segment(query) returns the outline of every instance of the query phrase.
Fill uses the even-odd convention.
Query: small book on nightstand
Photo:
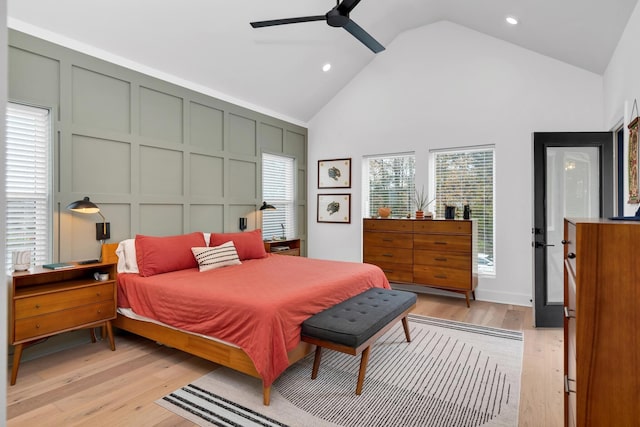
[[[42,265],[43,268],[55,270],[56,270],[75,267],[74,266],[73,264],[65,263],[54,263],[50,264],[46,264]]]

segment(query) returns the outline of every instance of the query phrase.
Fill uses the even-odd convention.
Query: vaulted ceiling
[[[248,23],[254,21],[324,14],[337,4],[331,0],[113,0],[99,2],[83,0],[8,0],[8,26],[73,48],[236,103],[303,124],[309,120],[376,56],[344,29],[331,27],[321,21],[254,29]],[[349,16],[388,49],[393,49],[394,37],[410,29],[446,20],[598,74],[604,71],[638,0],[362,0]],[[514,26],[504,22],[507,16],[517,17],[520,23]],[[326,73],[320,70],[325,63],[332,63],[332,69]]]

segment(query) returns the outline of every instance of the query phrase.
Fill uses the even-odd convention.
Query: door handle
[[[545,242],[537,242],[537,241],[533,244],[535,248],[546,247],[552,247],[556,245],[552,244],[548,244]]]

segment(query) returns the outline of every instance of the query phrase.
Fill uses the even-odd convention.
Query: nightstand
[[[264,244],[266,252],[275,254],[295,256],[300,256],[300,239],[287,239],[285,240],[277,240],[265,241]]]
[[[95,263],[84,265],[75,264],[71,267],[58,270],[50,270],[39,266],[27,271],[13,273],[9,299],[9,340],[15,347],[10,385],[15,385],[21,357],[24,347],[43,339],[60,333],[78,329],[105,326],[111,350],[116,350],[110,321],[116,318],[116,306],[117,296],[115,263]],[[94,273],[108,273],[108,279],[100,282],[94,278]],[[95,335],[91,329],[91,340],[95,342]]]

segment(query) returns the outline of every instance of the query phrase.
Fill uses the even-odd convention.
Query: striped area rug
[[[310,380],[313,355],[308,356],[281,375],[272,387],[272,404],[268,407],[262,406],[261,381],[225,368],[218,369],[161,399],[157,403],[202,426],[398,426],[517,426],[523,341],[522,333],[414,315],[409,315],[412,343],[407,343],[400,323],[377,341],[371,351],[362,396],[355,396],[355,389],[360,358],[325,350],[317,380]]]

